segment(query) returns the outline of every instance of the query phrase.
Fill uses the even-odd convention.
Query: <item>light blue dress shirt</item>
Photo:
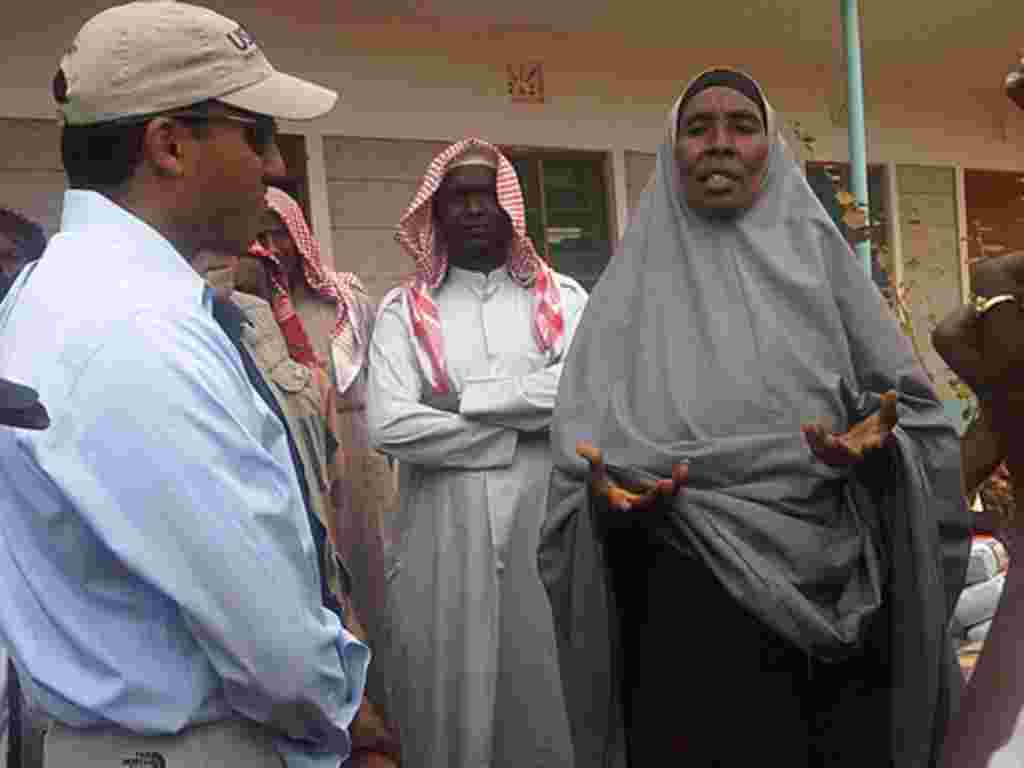
[[[2,741],[2,737],[6,731],[9,718],[9,711],[7,693],[7,673],[8,661],[5,649],[0,646],[0,741]],[[5,765],[6,756],[0,753],[0,765]]]
[[[0,429],[0,639],[14,658],[26,695],[57,720],[76,727],[110,723],[142,733],[174,733],[191,724],[242,716],[269,725],[280,734],[279,750],[289,766],[334,766],[350,752],[348,729],[361,700],[370,653],[322,605],[314,543],[282,425],[250,385],[236,348],[213,319],[210,291],[175,248],[149,225],[98,194],[74,189],[66,193],[62,226],[33,272],[18,279],[0,310],[0,375],[34,387],[50,413],[51,427],[43,432]]]

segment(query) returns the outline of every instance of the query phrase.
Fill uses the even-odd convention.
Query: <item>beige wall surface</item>
[[[897,170],[896,186],[898,191],[902,239],[903,289],[909,292],[916,341],[924,359],[924,363],[943,397],[952,397],[953,393],[948,384],[952,373],[931,347],[930,333],[940,318],[961,302],[961,274],[959,266],[959,245],[960,235],[957,216],[956,181],[954,169],[914,165],[900,165]]]
[[[44,226],[48,234],[54,233],[59,227],[62,193],[65,186],[65,178],[59,156],[59,128],[54,120],[17,120],[0,118],[0,206],[12,208],[26,215]]]
[[[843,109],[842,66],[834,31],[820,26],[835,18],[817,0],[783,0],[763,7],[738,2],[733,24],[713,15],[699,27],[680,23],[683,5],[636,0],[647,9],[615,24],[616,3],[588,3],[586,17],[600,20],[571,31],[557,26],[574,14],[543,16],[545,3],[533,3],[534,20],[513,18],[527,7],[502,5],[502,18],[387,18],[397,0],[379,0],[377,20],[351,17],[358,5],[294,0],[287,15],[250,0],[206,0],[209,5],[245,23],[278,68],[316,80],[341,91],[339,106],[328,116],[308,124],[282,126],[307,136],[312,216],[326,254],[340,268],[360,273],[378,297],[412,267],[393,240],[394,227],[440,140],[475,135],[505,146],[594,150],[612,157],[613,222],[625,222],[653,168],[653,153],[664,136],[666,111],[686,81],[707,66],[728,63],[757,75],[782,118],[816,140],[807,159],[846,160],[847,135]],[[963,168],[1024,171],[1024,113],[1015,112],[998,87],[1019,43],[1010,39],[1021,30],[1008,0],[969,9],[953,0],[906,0],[897,7],[865,3],[864,55],[869,161],[939,169],[944,178]],[[6,67],[0,68],[0,118],[30,118],[29,122],[0,119],[0,203],[20,207],[55,228],[62,185],[49,85],[60,54],[84,19],[108,4],[105,0],[52,0],[18,6],[5,22],[19,32],[5,40]],[[892,244],[906,275],[934,294],[938,312],[956,299],[956,285],[929,277],[939,267],[955,275],[960,258],[956,220],[964,214],[954,186],[936,194],[914,192],[922,174],[900,170],[895,208],[902,235]],[[544,104],[512,104],[507,93],[507,66],[542,61],[547,96]],[[942,224],[917,225],[912,210],[942,216]],[[425,0],[416,7],[467,6],[451,0]]]
[[[413,272],[413,262],[394,240],[395,226],[411,201],[421,178],[433,157],[447,145],[442,143],[337,137],[329,137],[325,140],[324,153],[332,228],[333,251],[336,263],[343,269],[356,272],[364,281],[369,291],[379,300],[388,289]]]
[[[678,44],[666,46],[654,14],[645,33],[634,21],[626,32],[555,32],[522,25],[475,27],[458,21],[405,19],[388,23],[344,19],[328,4],[299,0],[289,16],[241,0],[209,1],[210,5],[245,22],[278,67],[321,81],[343,93],[338,108],[310,128],[327,134],[412,139],[480,135],[496,143],[584,149],[653,151],[663,134],[665,112],[685,81],[707,66],[727,62],[747,69],[761,80],[774,106],[818,139],[816,155],[827,160],[845,157],[846,133],[840,109],[842,68],[834,44],[800,26],[799,2],[777,3],[777,28],[762,26],[773,17],[759,10],[757,29],[739,24],[678,33]],[[988,7],[965,16],[955,3],[930,3],[927,26],[922,19],[907,44],[864,36],[868,134],[872,160],[1024,170],[1024,126],[998,88],[1015,49],[990,38],[952,38],[947,21],[956,20],[965,36],[974,17],[984,20]],[[5,41],[6,66],[0,69],[0,116],[52,117],[50,82],[60,53],[82,21],[107,2],[51,0],[44,3],[20,4],[7,24],[19,32]],[[511,104],[506,93],[506,66],[534,60],[545,63],[546,104]],[[892,24],[879,25],[877,10],[865,27],[890,33]]]
[[[656,160],[656,154],[631,151],[627,151],[625,155],[626,173],[626,190],[629,213],[633,212],[655,168]]]

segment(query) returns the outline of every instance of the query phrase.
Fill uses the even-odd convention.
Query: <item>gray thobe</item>
[[[571,766],[572,752],[559,675],[551,613],[535,564],[551,466],[548,429],[562,367],[560,356],[539,351],[533,332],[533,296],[502,269],[486,274],[452,268],[434,297],[439,309],[450,381],[461,396],[460,415],[429,407],[429,388],[417,361],[413,338],[401,302],[390,303],[379,315],[371,347],[369,410],[371,436],[377,447],[400,461],[400,508],[396,519],[389,580],[395,632],[396,717],[402,726],[404,764],[411,768],[558,767]],[[585,291],[571,279],[558,275],[567,332],[560,351],[567,349],[586,300]]]

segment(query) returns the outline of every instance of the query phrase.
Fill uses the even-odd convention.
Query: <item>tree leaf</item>
[[[850,208],[844,212],[842,219],[845,225],[851,229],[859,230],[867,228],[868,223],[868,218],[866,213],[863,209],[857,208]]]

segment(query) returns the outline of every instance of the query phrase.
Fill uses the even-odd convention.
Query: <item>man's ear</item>
[[[166,118],[156,118],[148,123],[144,132],[142,152],[144,162],[159,176],[170,177],[181,177],[185,171],[186,152],[191,148],[188,140],[192,138],[188,128],[180,122]]]

